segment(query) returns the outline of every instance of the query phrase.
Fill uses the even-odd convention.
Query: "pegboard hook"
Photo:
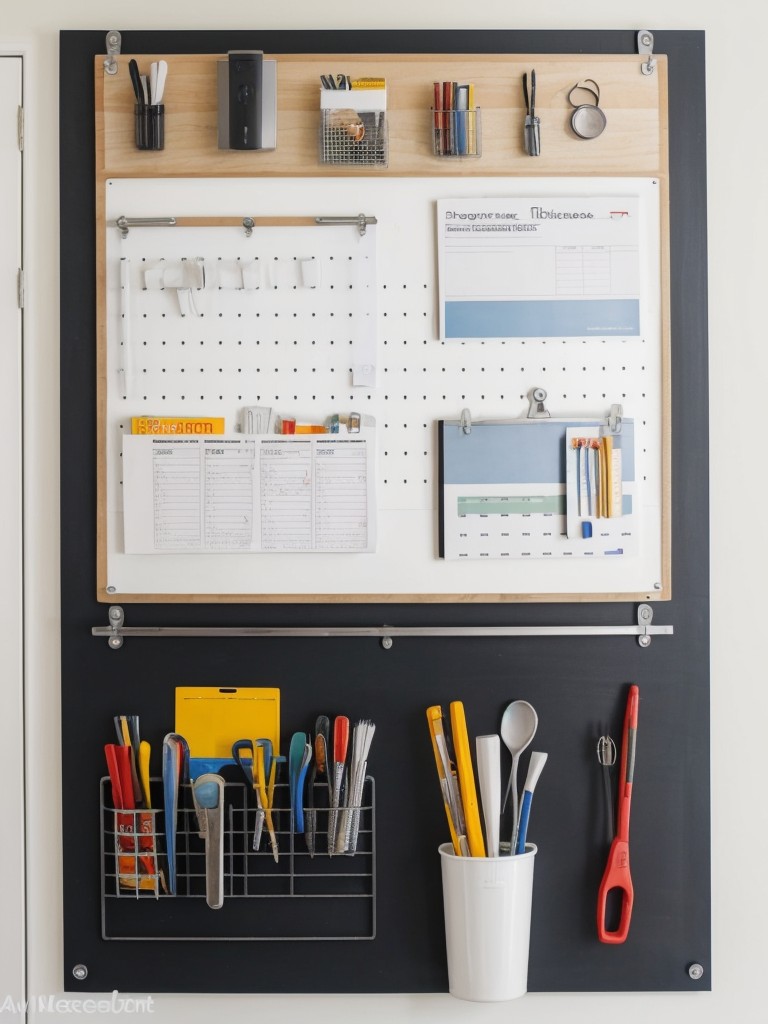
[[[528,419],[545,418],[549,418],[550,414],[545,405],[547,394],[546,390],[540,387],[532,388],[528,394],[529,400]]]
[[[623,417],[623,406],[620,404],[612,404],[609,412],[608,421],[609,427],[611,434],[620,434],[622,431]]]
[[[104,69],[106,74],[111,75],[117,74],[119,67],[118,61],[115,58],[121,53],[121,33],[116,30],[110,30],[106,36],[106,49],[108,57],[104,62]]]

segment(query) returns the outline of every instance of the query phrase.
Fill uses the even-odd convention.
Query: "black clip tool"
[[[532,69],[531,76],[530,98],[528,87],[528,76],[527,71],[523,76],[523,92],[526,110],[526,115],[524,125],[524,144],[526,153],[530,156],[540,156],[540,118],[535,115],[536,85],[536,72]]]

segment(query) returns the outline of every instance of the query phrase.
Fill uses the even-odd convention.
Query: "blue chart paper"
[[[617,513],[613,518],[583,515],[592,522],[592,537],[568,536],[567,452],[566,439],[569,429],[597,438],[604,427],[601,421],[520,420],[502,423],[472,424],[469,434],[457,423],[441,422],[440,555],[448,560],[521,558],[626,557],[636,554],[634,421],[624,419],[620,445],[621,500],[616,503]]]
[[[637,337],[640,333],[639,201],[635,196],[574,197],[439,200],[437,206],[440,291],[440,337],[446,339]]]

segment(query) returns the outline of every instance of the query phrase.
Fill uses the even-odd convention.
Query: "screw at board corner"
[[[88,975],[88,971],[87,967],[83,964],[77,964],[72,968],[72,973],[76,980],[80,981],[84,981]]]
[[[704,974],[704,969],[702,965],[698,963],[693,963],[688,968],[688,973],[690,978],[695,981],[700,980]]]

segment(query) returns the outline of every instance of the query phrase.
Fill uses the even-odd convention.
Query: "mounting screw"
[[[116,591],[116,587],[112,586],[107,586],[106,589],[107,593],[115,593]]]
[[[77,964],[72,968],[72,973],[76,980],[80,981],[84,981],[88,975],[88,971],[87,967],[83,964]]]
[[[697,981],[703,977],[704,969],[702,965],[698,963],[692,963],[688,968],[688,975],[692,980]]]
[[[651,645],[652,639],[651,635],[647,634],[641,634],[638,638],[639,645],[643,648],[647,648]]]
[[[385,650],[390,650],[393,645],[393,640],[390,636],[386,636],[381,639],[381,647]]]

